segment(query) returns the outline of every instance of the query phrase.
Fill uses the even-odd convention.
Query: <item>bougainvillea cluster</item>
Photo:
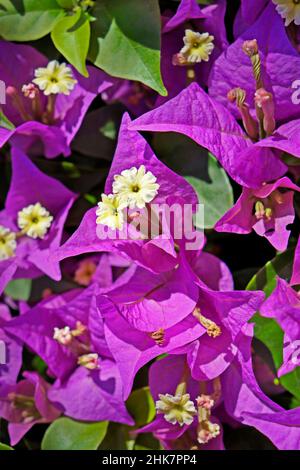
[[[0,115],[1,171],[0,264],[0,445],[21,448],[71,448],[70,437],[60,444],[54,441],[56,432],[76,434],[80,449],[99,448],[188,450],[257,449],[300,449],[300,245],[299,237],[300,192],[300,3],[294,0],[243,0],[236,2],[187,0],[154,2],[160,10],[157,20],[160,64],[157,71],[161,85],[153,85],[145,47],[136,34],[138,60],[144,60],[144,76],[134,71],[135,61],[128,55],[131,71],[108,65],[106,53],[111,40],[113,57],[117,34],[127,34],[114,21],[99,40],[100,50],[95,61],[91,39],[87,68],[59,43],[58,23],[49,27],[55,49],[47,36],[10,37],[0,11],[0,78],[6,87]],[[89,2],[71,0],[65,17],[75,49],[89,28],[94,35],[104,1]],[[95,422],[103,425],[101,441],[95,443]],[[111,0],[113,14],[118,15],[118,0]],[[67,44],[68,29],[59,30]],[[74,24],[80,10],[83,18]]]

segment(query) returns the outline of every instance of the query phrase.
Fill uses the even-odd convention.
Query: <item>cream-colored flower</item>
[[[285,18],[285,26],[287,26],[294,21],[295,25],[300,25],[300,0],[272,0],[275,5],[276,5],[276,9],[277,11],[284,20]]]
[[[159,394],[159,399],[161,400],[156,401],[156,409],[159,414],[163,414],[166,421],[170,423],[175,425],[177,422],[181,427],[185,424],[190,425],[193,421],[194,417],[197,413],[194,403],[190,399],[190,394],[182,394],[174,396],[170,394]]]
[[[203,61],[207,62],[214,48],[214,44],[213,43],[214,37],[208,33],[203,33],[195,32],[189,29],[185,30],[185,35],[183,39],[184,45],[180,52],[187,62],[194,63],[199,63]]]
[[[0,261],[2,261],[10,258],[14,256],[15,256],[15,251],[17,246],[16,239],[16,235],[7,228],[1,225],[0,226]]]
[[[124,222],[124,217],[123,210],[126,206],[120,199],[118,196],[111,194],[108,195],[102,194],[102,200],[98,204],[98,208],[96,212],[97,218],[96,223],[110,227],[112,229],[117,229],[122,230]]]
[[[87,353],[89,354],[85,354],[79,357],[77,361],[77,364],[84,367],[89,370],[94,370],[99,368],[99,357],[97,353]]]
[[[68,345],[72,342],[73,338],[72,333],[70,327],[66,326],[63,328],[54,327],[53,337],[57,342],[63,345]]]
[[[113,193],[118,195],[123,202],[131,208],[135,208],[136,207],[140,209],[144,208],[146,204],[152,201],[158,193],[159,185],[156,183],[157,179],[152,172],[146,170],[145,166],[141,165],[139,168],[133,167],[129,169],[122,171],[120,175],[115,175],[113,185]]]
[[[35,70],[35,77],[36,77],[33,81],[44,93],[45,95],[56,94],[60,93],[65,95],[69,95],[74,88],[77,81],[73,77],[72,70],[65,63],[59,64],[59,62],[55,60],[48,62],[47,67],[40,67]]]
[[[31,238],[37,239],[38,238],[43,239],[51,225],[53,218],[47,210],[38,202],[36,204],[32,204],[26,207],[18,212],[18,225],[22,232],[24,234]]]

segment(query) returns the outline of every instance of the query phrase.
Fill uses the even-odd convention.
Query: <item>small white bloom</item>
[[[30,205],[18,212],[18,225],[24,235],[25,234],[31,238],[37,239],[38,238],[43,239],[51,225],[53,218],[47,210],[38,202],[38,203]]]
[[[47,67],[40,67],[35,70],[35,77],[36,77],[33,81],[44,93],[46,96],[52,94],[60,94],[69,95],[74,88],[77,81],[73,77],[72,70],[65,63],[59,64],[59,62],[55,60],[48,62]]]
[[[214,44],[213,43],[214,37],[208,33],[203,33],[195,32],[189,29],[185,30],[185,35],[183,39],[184,47],[180,50],[180,54],[185,58],[187,62],[194,63],[199,63],[203,61],[208,62],[210,56],[214,48]]]
[[[15,233],[14,233],[7,228],[1,225],[0,226],[0,261],[2,261],[10,258],[14,256],[15,256],[15,251],[17,246],[16,237]]]
[[[159,399],[161,400],[156,401],[156,409],[159,414],[163,414],[166,421],[174,425],[177,423],[181,426],[185,425],[183,424],[190,425],[193,421],[194,417],[197,413],[194,403],[190,399],[190,394],[176,395],[174,396],[170,394],[159,394]]]
[[[152,172],[146,170],[143,164],[139,168],[133,167],[129,169],[122,171],[120,175],[115,175],[113,185],[113,193],[118,195],[123,202],[131,208],[135,208],[136,207],[140,209],[144,208],[146,204],[152,201],[158,193],[159,185],[156,183],[157,179]]]
[[[70,327],[66,326],[65,327],[60,329],[60,328],[55,327],[54,330],[53,338],[61,344],[63,345],[67,345],[70,344],[73,338],[72,333],[70,329]]]
[[[97,218],[95,223],[103,225],[110,227],[112,229],[117,229],[122,230],[124,222],[123,210],[127,205],[120,201],[119,197],[112,194],[106,195],[102,193],[102,200],[98,204],[98,208],[96,212]]]
[[[280,16],[284,19],[285,19],[285,26],[287,26],[294,21],[295,25],[300,25],[300,0],[272,0],[275,5],[276,5],[276,9]]]

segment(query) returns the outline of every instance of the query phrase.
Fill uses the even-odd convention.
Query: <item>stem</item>
[[[46,114],[45,118],[47,123],[51,125],[54,121],[55,111],[55,106],[57,95],[53,94],[51,94],[48,96],[48,100],[46,110]]]

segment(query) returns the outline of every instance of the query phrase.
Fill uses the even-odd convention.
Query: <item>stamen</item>
[[[195,308],[193,312],[194,317],[197,318],[203,327],[206,328],[208,336],[215,338],[221,335],[222,332],[221,329],[216,323],[209,319],[205,317],[201,314],[201,310],[199,308]]]
[[[163,328],[160,328],[160,329],[150,334],[150,336],[155,342],[158,346],[163,346],[164,342],[164,339],[165,333]]]
[[[34,397],[20,394],[13,392],[9,393],[7,397],[9,402],[11,402],[12,409],[20,410],[21,414],[22,422],[25,424],[31,423],[33,421],[41,418],[40,413],[36,407]]]
[[[258,137],[258,124],[256,120],[251,116],[248,104],[245,102],[246,98],[246,91],[240,88],[234,88],[228,92],[227,97],[230,102],[235,102],[241,114],[243,122],[244,127],[247,133],[252,140],[256,140]]]
[[[19,94],[16,88],[12,86],[8,86],[6,89],[6,93],[11,99],[12,100],[12,104],[16,110],[17,110],[20,116],[23,121],[29,121],[33,119],[31,115],[26,111],[23,101],[19,95]]]
[[[42,105],[40,97],[40,93],[38,87],[32,83],[28,83],[30,84],[24,85],[23,84],[22,91],[25,97],[30,99],[31,101],[32,99],[32,109],[34,116],[36,120],[40,120],[42,117]]]
[[[76,324],[76,329],[72,330],[71,330],[69,326],[65,326],[64,328],[59,328],[55,327],[54,330],[53,339],[57,340],[60,344],[67,346],[68,346],[72,343],[73,339],[84,334],[87,330],[87,327],[84,325],[79,321],[77,321]]]
[[[85,354],[79,357],[77,361],[77,364],[84,367],[89,370],[92,370],[99,369],[99,357],[97,353],[88,353],[90,354]]]
[[[94,274],[95,274],[97,268],[96,263],[90,260],[82,260],[84,261],[80,262],[79,266],[76,270],[74,276],[74,280],[79,284],[84,286],[88,286],[91,282]]]
[[[260,219],[266,218],[268,221],[271,220],[273,213],[272,208],[268,207],[266,208],[263,202],[259,200],[255,204],[255,216],[257,220],[262,220]]]
[[[24,95],[26,97],[32,100],[37,96],[39,95],[39,91],[38,87],[33,84],[34,83],[30,83],[22,86],[22,92]]]
[[[70,327],[66,326],[64,328],[60,329],[56,327],[54,329],[53,339],[54,339],[64,346],[66,346],[70,345],[73,339],[72,333],[71,332]]]
[[[272,93],[267,92],[264,88],[261,88],[256,91],[255,96],[255,103],[257,107],[262,109],[263,113],[263,126],[267,136],[271,135],[274,131],[276,126],[275,117],[275,109],[273,97]]]
[[[197,435],[197,439],[200,444],[205,444],[220,434],[220,427],[218,424],[210,422],[211,412],[214,405],[214,401],[211,396],[202,394],[196,399],[198,411],[198,420]]]
[[[254,40],[248,40],[244,42],[242,48],[244,52],[250,59],[252,63],[252,66],[254,75],[256,82],[256,88],[258,89],[263,87],[263,85],[261,75],[261,62],[258,48],[258,44],[256,39],[252,39]]]

